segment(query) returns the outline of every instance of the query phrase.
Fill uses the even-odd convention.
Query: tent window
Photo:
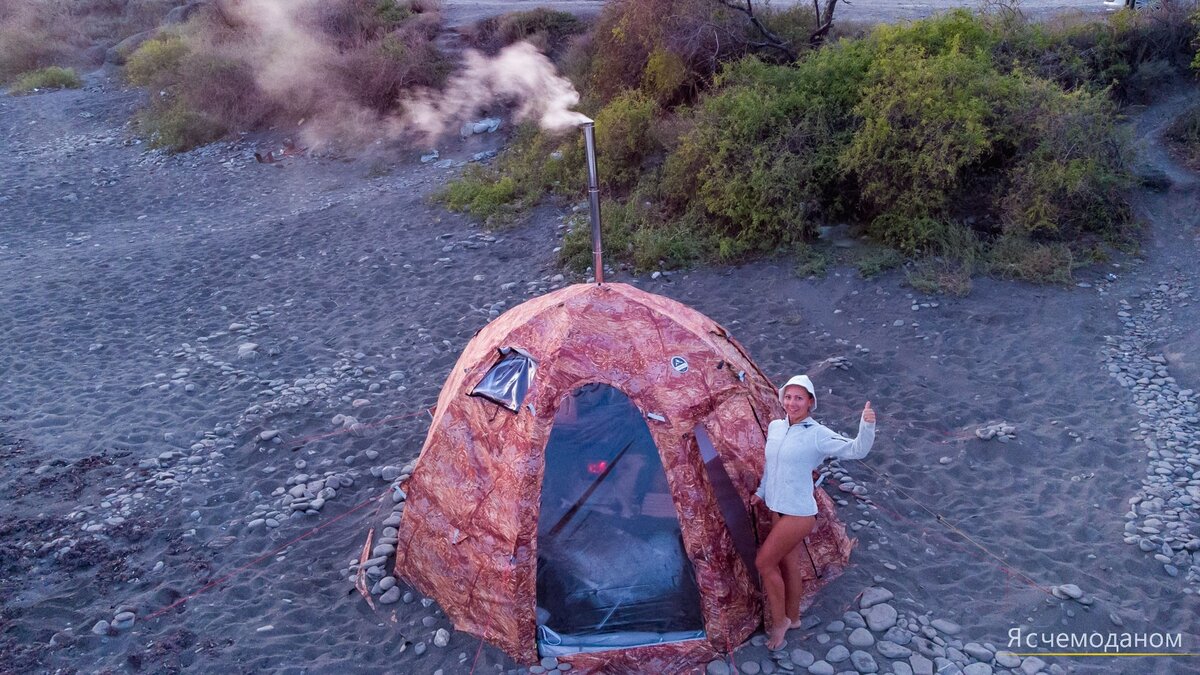
[[[518,410],[530,388],[536,373],[536,363],[530,355],[519,348],[506,347],[499,350],[502,357],[488,372],[475,388],[471,391],[471,395],[488,399],[515,412]]]
[[[537,581],[539,645],[543,655],[561,655],[699,638],[704,636],[700,597],[690,560],[684,550],[679,519],[670,494],[662,462],[641,411],[619,390],[604,384],[588,384],[576,390],[564,400],[557,413],[546,449],[538,533],[538,570]]]

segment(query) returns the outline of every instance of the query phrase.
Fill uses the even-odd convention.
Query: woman
[[[773,513],[772,527],[756,558],[756,566],[764,588],[770,625],[767,646],[773,650],[783,648],[786,630],[799,626],[799,609],[802,587],[800,572],[800,544],[813,529],[817,511],[812,472],[825,458],[860,459],[867,455],[873,443],[876,417],[869,400],[863,409],[858,436],[853,440],[843,437],[811,419],[809,415],[816,407],[815,388],[807,376],[799,375],[790,379],[780,391],[780,399],[786,412],[786,419],[774,420],[769,424],[765,448],[765,467],[762,481],[756,495]]]

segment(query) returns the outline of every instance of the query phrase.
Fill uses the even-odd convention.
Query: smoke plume
[[[445,133],[447,127],[467,118],[486,105],[499,101],[513,103],[516,107],[515,117],[517,121],[534,120],[545,130],[558,131],[590,121],[585,115],[571,110],[579,101],[579,94],[568,80],[558,75],[552,62],[528,42],[519,42],[505,48],[492,59],[474,51],[468,52],[465,58],[463,71],[454,77],[443,92],[423,92],[405,105],[403,124],[416,130],[431,140]]]

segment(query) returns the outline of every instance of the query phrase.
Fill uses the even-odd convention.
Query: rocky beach
[[[565,668],[551,657],[530,668],[453,626],[437,606],[390,575],[405,480],[412,471],[443,381],[467,341],[487,322],[531,297],[585,279],[559,268],[556,253],[574,205],[545,203],[514,227],[491,231],[430,199],[469,163],[493,157],[512,125],[504,118],[447,141],[437,153],[383,141],[362,151],[297,148],[280,132],[251,133],[181,154],[150,150],[128,121],[148,92],[126,88],[115,71],[87,74],[84,88],[0,99],[0,532],[0,672],[541,673]],[[853,267],[835,266],[823,278],[798,278],[791,259],[639,275],[616,269],[607,277],[687,303],[727,327],[775,383],[807,371],[820,389],[820,420],[836,430],[853,430],[864,399],[880,414],[876,447],[866,459],[831,464],[825,484],[857,544],[850,568],[823,591],[781,651],[769,653],[760,634],[707,673],[967,673],[1180,673],[1200,671],[1200,656],[1050,656],[1050,652],[1101,652],[1110,636],[1178,635],[1180,642],[1123,651],[1200,653],[1200,267],[1200,178],[1168,155],[1158,134],[1194,95],[1181,91],[1128,111],[1143,174],[1154,178],[1130,196],[1143,228],[1141,249],[1081,268],[1068,286],[1041,286],[979,277],[968,297],[929,296],[911,289],[898,269],[864,281]],[[1101,636],[1102,644],[1032,645],[1017,636]],[[450,21],[488,7],[447,3]]]

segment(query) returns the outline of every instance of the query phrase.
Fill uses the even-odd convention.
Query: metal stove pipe
[[[603,284],[603,274],[600,209],[597,162],[596,158],[594,134],[594,122],[590,120],[581,125],[584,134],[588,172],[588,194],[592,235],[593,261],[593,267],[596,284]]]

